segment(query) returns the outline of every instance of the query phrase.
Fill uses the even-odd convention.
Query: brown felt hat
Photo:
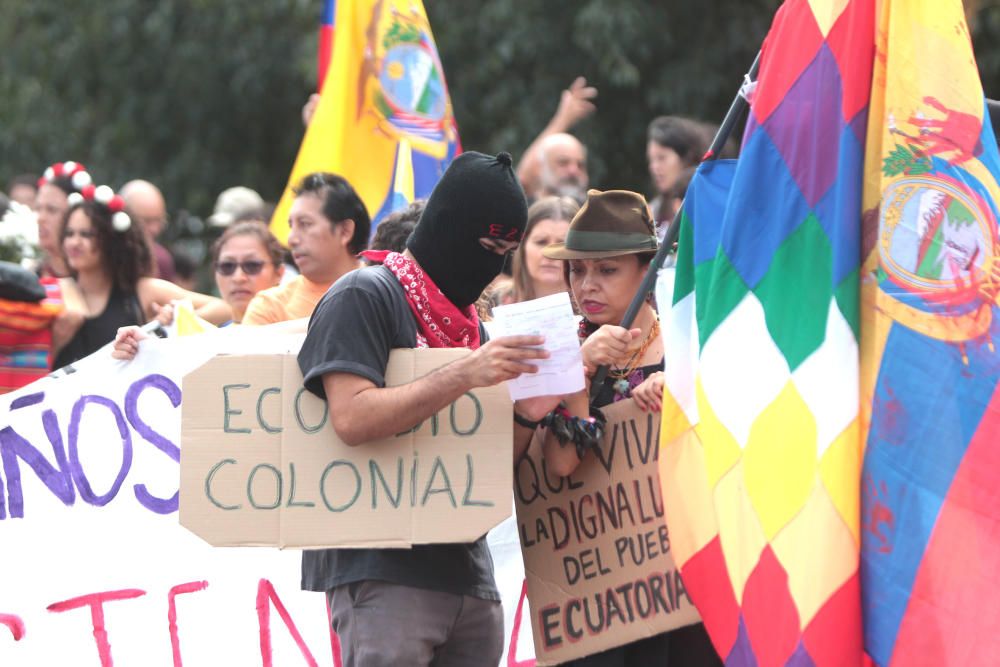
[[[648,206],[643,196],[634,192],[622,190],[601,191],[592,189],[588,191],[586,201],[572,220],[564,243],[551,244],[542,250],[544,257],[561,260],[605,258],[647,252],[657,252],[657,240]]]

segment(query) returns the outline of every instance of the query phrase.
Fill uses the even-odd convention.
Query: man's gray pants
[[[374,580],[367,580],[340,586],[327,593],[333,628],[340,639],[344,667],[480,667],[496,667],[503,652],[503,619],[501,603],[472,597],[431,591]]]

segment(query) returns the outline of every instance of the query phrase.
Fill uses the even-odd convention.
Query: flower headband
[[[58,162],[48,167],[38,181],[39,186],[52,182],[59,178],[65,178],[69,180],[76,191],[80,192],[85,187],[92,184],[92,178],[82,164],[72,161]]]
[[[131,217],[124,211],[125,205],[124,199],[113,191],[111,187],[106,185],[94,186],[91,182],[81,188],[79,193],[75,192],[68,195],[68,201],[71,207],[86,201],[93,201],[105,206],[113,213],[112,220],[112,227],[119,232],[125,232],[131,227]]]

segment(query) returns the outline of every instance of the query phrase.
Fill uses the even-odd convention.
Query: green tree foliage
[[[38,171],[57,159],[78,159],[89,166],[98,180],[116,185],[132,177],[145,177],[163,186],[171,207],[207,216],[218,191],[235,184],[248,184],[273,201],[282,190],[302,135],[299,111],[314,86],[319,0],[267,0],[253,3],[218,0],[102,0],[98,2],[58,2],[54,0],[3,0],[0,43],[0,184],[19,172]],[[646,124],[658,114],[681,114],[719,123],[768,28],[780,0],[425,0],[446,72],[465,148],[521,153],[554,113],[561,91],[579,74],[599,88],[598,111],[575,130],[590,148],[592,182],[598,186],[648,190],[644,152]],[[1000,11],[995,0],[981,0],[973,33],[987,95],[1000,97]]]
[[[244,183],[273,198],[280,194],[302,135],[300,109],[314,83],[318,4],[315,0],[272,0],[234,3],[217,0],[102,0],[98,2],[59,2],[55,0],[5,0],[0,39],[0,177],[5,180],[18,172],[38,172],[56,160],[74,159],[85,163],[98,181],[118,186],[130,178],[143,177],[155,182],[164,190],[169,206],[207,215],[219,190]]]
[[[579,74],[599,89],[596,113],[573,131],[588,145],[592,183],[600,187],[650,189],[645,163],[645,134],[649,122],[658,115],[679,114],[720,123],[769,27],[779,0],[733,0],[709,2],[630,0],[483,0],[472,4],[465,0],[427,0],[426,4],[445,68],[464,147],[522,152],[555,111],[561,91]]]

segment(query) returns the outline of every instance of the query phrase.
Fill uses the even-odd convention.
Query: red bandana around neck
[[[366,251],[363,255],[367,260],[380,261],[392,272],[404,289],[408,303],[418,323],[417,347],[448,348],[465,347],[476,350],[480,345],[479,320],[474,304],[460,310],[446,298],[433,282],[413,260],[395,252]]]

